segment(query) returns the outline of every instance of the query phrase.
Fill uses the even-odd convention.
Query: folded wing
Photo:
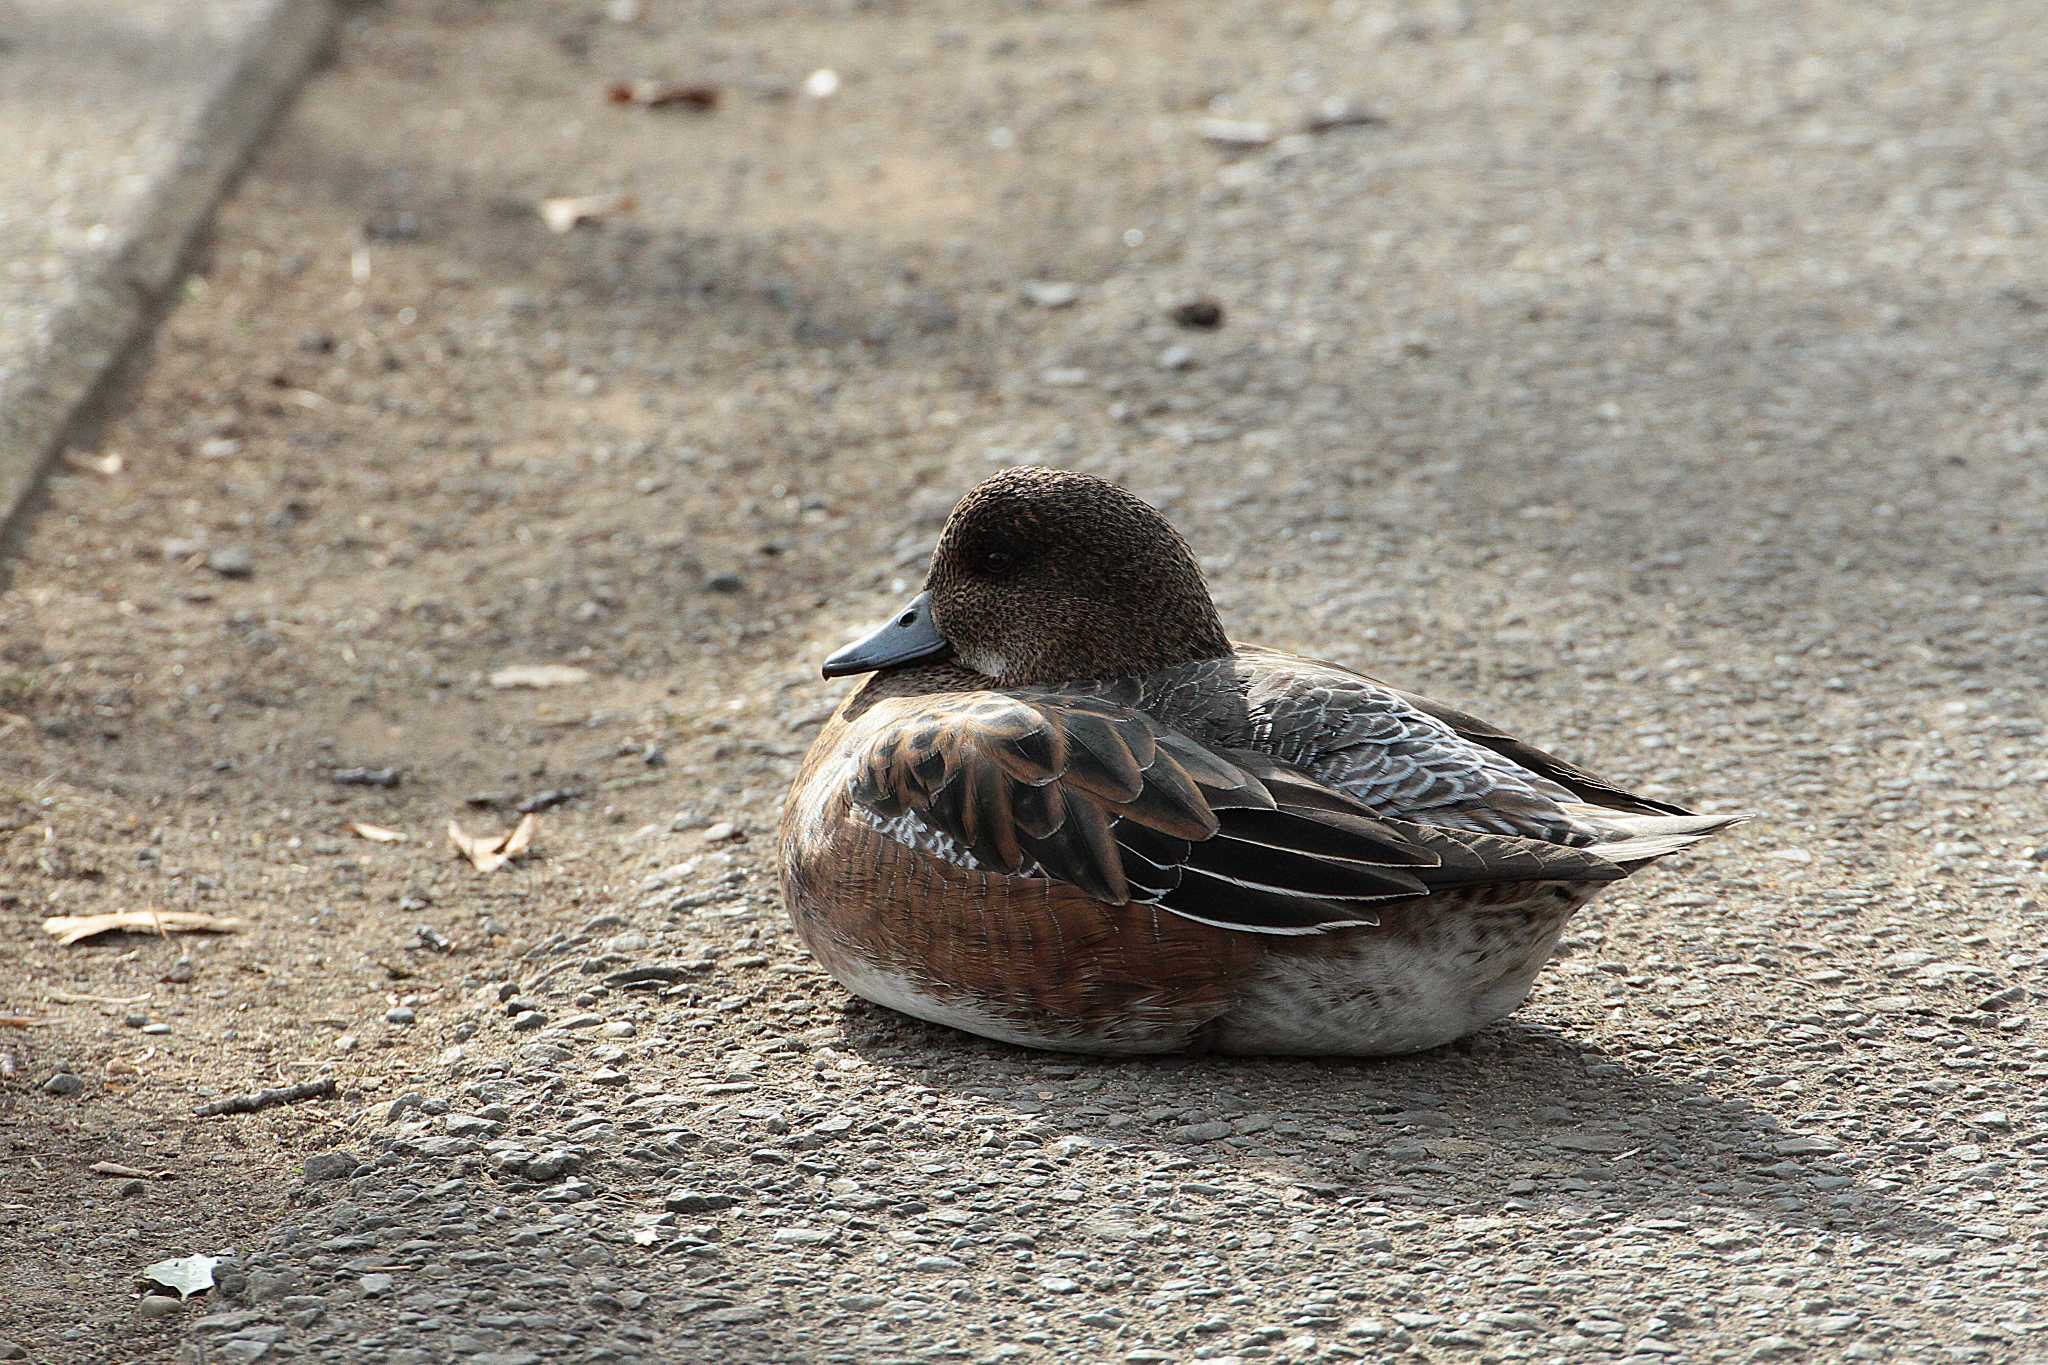
[[[1592,852],[1547,842],[1387,821],[1299,769],[1258,753],[1209,747],[1137,710],[1094,695],[1041,691],[952,693],[893,699],[851,782],[851,798],[883,823],[909,815],[955,841],[984,869],[1065,881],[1110,906],[1147,905],[1193,920],[1248,932],[1298,934],[1377,924],[1374,903],[1425,896],[1437,888],[1506,881],[1610,881],[1624,869]]]

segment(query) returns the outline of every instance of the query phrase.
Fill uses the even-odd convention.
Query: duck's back
[[[1162,670],[1138,680],[1138,705],[1159,720],[1219,748],[1254,751],[1295,766],[1386,818],[1582,846],[1598,841],[1601,831],[1567,809],[1584,804],[1584,797],[1543,772],[1462,734],[1440,715],[1465,718],[1337,665],[1245,645],[1231,655]]]

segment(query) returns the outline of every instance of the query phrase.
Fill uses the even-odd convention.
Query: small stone
[[[605,1023],[602,1030],[605,1036],[613,1038],[630,1038],[636,1035],[636,1025],[630,1021],[618,1020]]]
[[[163,541],[160,549],[165,560],[176,562],[188,560],[205,553],[206,546],[204,541],[196,538],[174,538]]]
[[[254,571],[253,554],[244,546],[225,546],[211,552],[207,558],[207,567],[220,577],[232,579],[246,579],[252,576]]]
[[[1049,387],[1060,388],[1076,388],[1086,385],[1091,377],[1086,369],[1075,367],[1055,367],[1044,370],[1040,376],[1041,382]]]
[[[553,1149],[525,1163],[524,1174],[530,1179],[543,1182],[551,1181],[580,1169],[584,1161],[583,1154],[569,1149]]]
[[[400,1006],[388,1010],[385,1016],[387,1022],[394,1025],[409,1025],[414,1023],[416,1019],[416,1012],[412,1007]]]
[[[146,1035],[153,1036],[161,1036],[170,1034],[173,1030],[169,1024],[160,1022],[145,1023],[141,1028],[141,1032]]]
[[[708,843],[730,842],[743,837],[739,827],[731,821],[718,821],[707,827],[703,832],[702,839]]]
[[[1039,1278],[1038,1284],[1048,1292],[1063,1295],[1078,1292],[1082,1286],[1076,1281],[1067,1277],[1055,1275],[1046,1275]]]
[[[735,572],[726,571],[710,575],[705,580],[704,587],[707,592],[728,595],[737,594],[744,590],[745,584],[743,578]]]
[[[1184,1143],[1205,1143],[1219,1140],[1233,1135],[1235,1130],[1229,1122],[1216,1121],[1183,1125],[1170,1130],[1167,1135],[1171,1140]]]
[[[1173,308],[1170,315],[1176,325],[1189,329],[1210,330],[1220,327],[1224,319],[1224,310],[1217,300],[1206,296],[1182,302]]]
[[[1193,367],[1195,358],[1191,348],[1184,345],[1176,345],[1166,348],[1159,356],[1157,362],[1159,368],[1170,371],[1184,371]]]
[[[347,786],[364,786],[384,788],[396,788],[402,777],[396,769],[386,768],[352,767],[333,770],[331,777],[336,784]]]
[[[1978,1007],[1980,1011],[1994,1013],[2007,1011],[2025,1002],[2029,996],[2026,988],[2016,985],[1996,993],[1983,1000]]]
[[[84,1087],[84,1081],[74,1073],[59,1071],[52,1075],[42,1086],[44,1093],[54,1096],[64,1097],[80,1093]]]
[[[154,1294],[145,1297],[138,1302],[138,1311],[143,1317],[154,1320],[170,1317],[180,1312],[183,1307],[182,1301],[172,1295]],[[0,1351],[0,1359],[13,1359],[21,1357],[6,1355],[4,1351]]]
[[[534,1031],[542,1027],[547,1023],[547,1015],[537,1010],[529,1010],[515,1016],[511,1021],[511,1029],[516,1032]]]
[[[364,1295],[373,1298],[382,1297],[390,1292],[394,1283],[393,1275],[386,1273],[371,1273],[361,1276],[358,1283]]]
[[[303,1168],[305,1179],[314,1182],[323,1182],[344,1179],[350,1177],[360,1163],[355,1155],[345,1150],[336,1150],[317,1154],[307,1159]]]
[[[679,1188],[670,1192],[664,1200],[664,1207],[672,1213],[698,1213],[713,1212],[732,1207],[738,1202],[733,1196]]]
[[[1071,283],[1051,281],[1026,281],[1021,288],[1022,296],[1035,306],[1051,310],[1065,308],[1077,302],[1080,296],[1079,288]]]

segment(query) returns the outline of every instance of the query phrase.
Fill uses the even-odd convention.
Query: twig
[[[252,1113],[272,1107],[309,1099],[332,1097],[335,1092],[335,1082],[331,1077],[287,1087],[267,1089],[249,1094],[239,1095],[204,1105],[196,1111],[195,1118]]]
[[[38,1021],[31,1016],[8,1014],[0,1014],[0,1027],[8,1027],[20,1029],[28,1029],[34,1027]]]

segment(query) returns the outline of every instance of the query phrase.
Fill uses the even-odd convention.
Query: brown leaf
[[[231,932],[243,926],[241,920],[202,913],[151,908],[145,910],[116,912],[82,916],[58,916],[45,919],[42,925],[43,931],[55,938],[61,947],[106,933],[129,930],[154,932],[161,936],[186,932]]]
[[[550,229],[558,233],[568,233],[582,223],[593,222],[632,211],[635,206],[633,196],[622,193],[606,193],[593,195],[544,198],[539,207],[539,212]]]
[[[450,843],[481,872],[492,872],[523,854],[529,847],[538,827],[537,816],[527,813],[507,835],[495,838],[472,836],[466,833],[457,822],[451,820],[448,829]]]
[[[705,113],[716,109],[722,97],[719,86],[707,83],[682,83],[645,80],[627,82],[615,82],[608,87],[607,97],[612,103],[654,109],[681,107]]]
[[[402,832],[358,821],[351,821],[348,825],[349,830],[362,838],[373,842],[385,844],[395,844],[405,842],[408,836]]]

